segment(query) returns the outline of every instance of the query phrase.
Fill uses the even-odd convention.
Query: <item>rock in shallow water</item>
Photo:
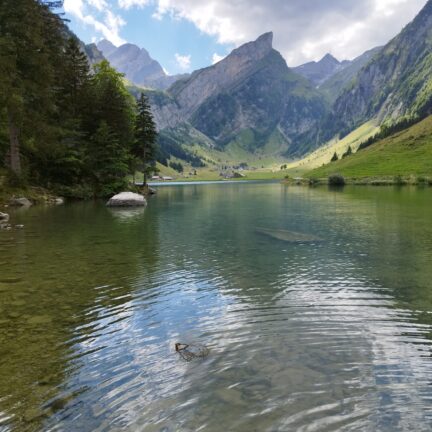
[[[5,223],[9,221],[9,214],[0,212],[0,223]]]
[[[22,198],[13,198],[9,201],[9,205],[17,207],[28,207],[32,206],[32,202],[26,198],[24,197],[20,197]]]
[[[259,228],[255,231],[261,234],[270,237],[277,240],[284,241],[290,243],[311,243],[320,242],[323,240],[316,236],[311,234],[294,232],[285,230],[275,229],[269,229]]]
[[[107,207],[133,207],[146,206],[147,203],[143,195],[138,194],[130,192],[122,192],[112,197],[107,203]]]

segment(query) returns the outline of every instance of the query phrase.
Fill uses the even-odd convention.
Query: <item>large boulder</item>
[[[138,194],[130,192],[122,192],[112,197],[107,203],[107,207],[139,207],[146,206],[147,202],[143,195]]]
[[[19,198],[13,198],[9,201],[9,205],[11,206],[18,207],[28,207],[32,206],[32,202],[26,198],[25,197],[21,197]]]

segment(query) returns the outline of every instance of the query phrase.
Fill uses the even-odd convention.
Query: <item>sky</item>
[[[274,46],[285,58],[289,66],[293,67],[308,61],[319,60],[328,52],[340,60],[351,59],[374,47],[383,45],[400,32],[403,27],[410,22],[427,2],[427,0],[64,0],[64,9],[73,31],[86,43],[95,42],[105,38],[118,46],[127,42],[146,48],[152,57],[158,61],[169,74],[185,73],[212,64],[226,56],[234,48],[246,42],[254,40],[267,31],[274,31]]]

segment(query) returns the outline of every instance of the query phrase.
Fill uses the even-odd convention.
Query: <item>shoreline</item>
[[[339,184],[339,186],[347,185],[362,186],[422,186],[427,187],[432,186],[432,177],[408,175],[409,176],[401,176],[398,175],[394,176],[384,176],[350,177],[339,176],[343,179],[344,184]],[[322,185],[332,185],[330,181],[331,176],[324,178],[319,178],[309,177],[294,179],[284,179],[282,183],[289,184],[317,186]]]

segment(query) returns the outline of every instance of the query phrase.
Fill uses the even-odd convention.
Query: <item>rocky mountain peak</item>
[[[339,65],[340,63],[332,54],[328,53],[317,63],[322,63],[334,65]]]
[[[264,34],[259,37],[254,41],[245,44],[234,50],[227,58],[231,56],[231,58],[236,57],[247,57],[255,61],[266,56],[266,55],[272,51],[273,47],[272,45],[273,41],[273,32],[269,32]]]
[[[103,39],[97,43],[97,48],[105,55],[103,56],[108,56],[112,53],[117,49],[117,47],[109,41],[105,39]]]

